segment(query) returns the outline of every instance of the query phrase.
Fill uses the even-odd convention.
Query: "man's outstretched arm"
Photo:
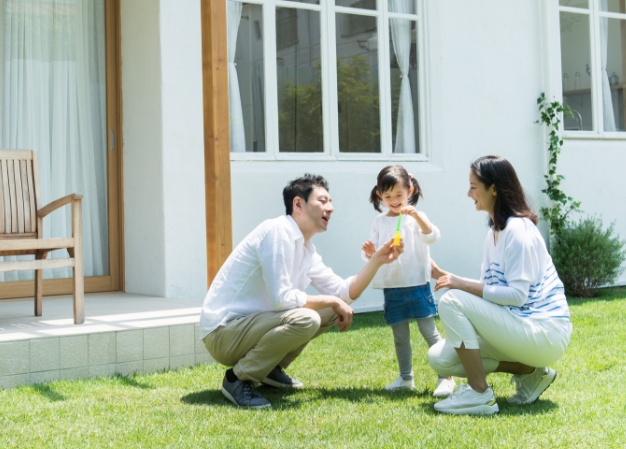
[[[395,261],[403,251],[403,246],[393,246],[393,238],[383,244],[371,257],[365,266],[360,271],[357,275],[351,278],[349,289],[349,294],[351,299],[355,299],[359,297],[372,280],[379,268],[383,265]]]

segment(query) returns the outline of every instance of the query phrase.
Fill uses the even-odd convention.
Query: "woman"
[[[465,279],[444,271],[433,265],[433,277],[438,278],[434,291],[447,288],[438,305],[439,315],[446,332],[446,339],[433,346],[429,352],[429,364],[441,376],[467,377],[468,384],[457,389],[449,398],[435,404],[435,411],[453,414],[493,414],[499,411],[493,390],[486,382],[486,373],[497,372],[511,373],[517,392],[507,402],[515,404],[528,404],[534,402],[556,378],[556,372],[548,367],[562,357],[569,342],[572,328],[563,287],[537,227],[538,218],[526,203],[523,189],[511,164],[502,157],[486,156],[478,159],[471,165],[469,197],[473,199],[477,210],[486,211],[490,217],[485,247],[480,281]]]

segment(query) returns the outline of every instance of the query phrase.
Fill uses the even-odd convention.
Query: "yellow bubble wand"
[[[400,244],[402,237],[400,231],[401,222],[402,214],[399,214],[396,229],[393,240],[393,245],[396,246],[400,246]]]

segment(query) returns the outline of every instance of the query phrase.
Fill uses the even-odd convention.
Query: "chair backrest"
[[[26,150],[0,150],[0,239],[15,238],[37,238],[37,209],[41,207],[39,191],[37,157],[36,151]]]

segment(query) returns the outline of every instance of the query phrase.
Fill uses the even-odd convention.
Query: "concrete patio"
[[[124,375],[136,372],[145,373],[213,362],[202,342],[198,340],[198,321],[202,300],[183,300],[135,295],[123,293],[85,295],[85,324],[75,325],[73,321],[71,297],[44,298],[42,317],[33,317],[33,299],[0,302],[0,388],[11,388],[19,385],[40,383],[60,379],[73,379],[108,376],[118,373]]]

